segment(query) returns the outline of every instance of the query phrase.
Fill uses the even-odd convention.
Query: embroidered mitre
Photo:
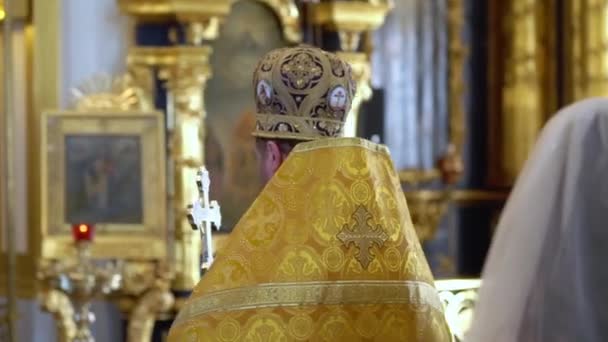
[[[308,140],[327,137],[338,137],[342,135],[343,127],[357,89],[350,66],[333,54],[311,46],[300,46],[293,48],[282,48],[271,51],[262,58],[255,71],[253,79],[257,109],[254,136],[265,138]]]

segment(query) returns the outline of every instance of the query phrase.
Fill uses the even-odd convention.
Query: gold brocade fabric
[[[441,303],[433,286],[433,279],[412,225],[406,202],[386,147],[356,138],[329,138],[298,144],[232,232],[226,244],[218,253],[214,263],[197,286],[176,320],[170,332],[169,341],[449,341],[451,337],[445,321]]]

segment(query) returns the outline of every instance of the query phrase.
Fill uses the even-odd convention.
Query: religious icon
[[[43,246],[43,256],[51,258],[63,255],[68,242],[65,238],[76,224],[95,224],[96,246],[92,253],[98,257],[150,259],[165,258],[167,251],[167,199],[165,171],[166,167],[163,117],[160,112],[66,111],[43,113],[45,123],[42,128],[42,180],[41,199]]]
[[[66,139],[66,222],[123,223],[141,223],[143,219],[142,188],[139,178],[141,173],[140,142],[138,136],[68,135]]]
[[[330,91],[328,100],[329,106],[332,110],[337,111],[341,111],[345,109],[348,98],[347,97],[345,88],[341,86],[338,86]]]
[[[261,104],[266,105],[270,105],[272,98],[271,99],[272,94],[272,90],[270,85],[266,80],[262,80],[258,83],[257,88],[257,94],[258,100]]]

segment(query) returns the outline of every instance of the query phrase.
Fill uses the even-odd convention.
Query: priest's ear
[[[259,139],[257,142],[257,148],[256,150],[258,158],[260,169],[261,176],[264,183],[266,183],[271,178],[281,165],[285,157],[279,145],[279,143],[273,140]]]

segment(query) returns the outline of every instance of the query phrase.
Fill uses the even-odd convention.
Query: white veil
[[[501,217],[484,269],[475,316],[466,340],[472,342],[533,341],[608,341],[608,99],[590,99],[572,105],[559,112],[545,127],[531,155],[518,179]]]

